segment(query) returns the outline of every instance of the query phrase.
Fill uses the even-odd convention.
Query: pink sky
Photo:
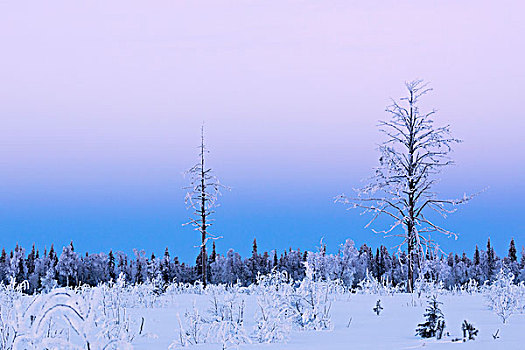
[[[522,183],[524,172],[523,132],[525,125],[522,103],[525,86],[525,6],[519,1],[100,1],[0,2],[0,87],[1,105],[0,148],[2,193],[17,199],[40,195],[56,200],[72,196],[87,199],[108,191],[146,193],[145,188],[184,184],[179,174],[193,162],[200,124],[205,121],[216,170],[234,188],[256,183],[253,195],[273,197],[263,189],[290,185],[310,189],[330,184],[330,193],[355,188],[377,162],[375,144],[381,140],[376,125],[391,97],[400,97],[405,79],[424,78],[436,89],[425,104],[438,109],[437,124],[451,123],[454,134],[466,141],[454,152],[458,165],[445,174],[446,191],[476,190],[489,185],[500,194],[525,193]]]

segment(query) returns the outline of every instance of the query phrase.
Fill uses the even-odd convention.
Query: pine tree
[[[439,306],[442,303],[437,300],[437,296],[434,295],[427,301],[428,305],[425,314],[426,322],[418,324],[418,328],[416,330],[416,335],[425,338],[438,337],[439,340],[442,334],[445,327],[445,323],[444,316]]]
[[[517,251],[515,245],[514,239],[512,238],[511,240],[509,249],[508,253],[508,257],[512,263],[517,261]]]

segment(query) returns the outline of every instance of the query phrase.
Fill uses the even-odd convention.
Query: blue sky
[[[58,1],[47,4],[0,3],[0,44],[3,48],[0,91],[2,99],[0,136],[0,245],[10,248],[15,245],[60,246],[73,240],[79,251],[131,250],[136,247],[160,254],[167,247],[186,261],[194,259],[198,237],[190,228],[181,226],[186,220],[182,174],[196,159],[200,124],[205,120],[211,163],[222,181],[233,189],[222,197],[214,230],[225,238],[217,242],[220,251],[233,247],[246,255],[255,236],[262,250],[289,248],[314,249],[322,237],[332,250],[346,238],[394,247],[396,240],[384,240],[363,228],[367,219],[332,202],[333,196],[359,186],[377,162],[376,145],[382,140],[376,126],[391,98],[401,97],[405,80],[424,77],[435,89],[423,106],[438,108],[437,125],[450,123],[455,136],[465,140],[453,152],[458,165],[446,170],[437,189],[447,197],[490,188],[442,224],[460,233],[459,240],[438,239],[445,250],[471,250],[475,242],[484,245],[489,235],[500,253],[506,251],[509,239],[515,237],[520,248],[525,242],[521,200],[525,194],[523,140],[524,120],[521,99],[525,85],[523,5],[519,2],[449,1],[432,2],[386,1],[380,4],[346,1],[285,1],[264,3],[223,1],[196,3],[161,1],[149,5],[133,1],[75,3]]]

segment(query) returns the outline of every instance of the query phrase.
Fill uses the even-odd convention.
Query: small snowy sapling
[[[381,299],[377,300],[376,305],[373,309],[374,312],[379,316],[381,312],[383,309],[383,307],[381,305],[381,300],[379,300]]]
[[[426,311],[424,315],[426,319],[425,323],[420,323],[415,334],[423,338],[428,338],[435,337],[438,339],[440,339],[443,333],[445,327],[445,323],[444,316],[438,305],[443,304],[437,300],[437,296],[433,295],[428,301],[428,305]]]

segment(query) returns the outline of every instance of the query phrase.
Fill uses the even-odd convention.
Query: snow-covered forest
[[[12,279],[19,283],[27,281],[23,291],[29,294],[58,287],[77,287],[85,285],[94,286],[116,280],[120,275],[127,284],[156,283],[160,286],[175,282],[192,284],[200,280],[202,266],[198,256],[195,264],[181,263],[176,256],[171,256],[167,247],[163,256],[146,256],[145,252],[136,250],[133,256],[129,256],[120,251],[94,254],[78,254],[72,243],[58,252],[52,247],[41,252],[33,246],[29,253],[22,247],[18,246],[8,253],[3,248],[0,258],[0,279],[5,285]],[[322,245],[319,250],[312,252],[297,250],[258,252],[256,239],[253,241],[252,256],[243,257],[232,249],[223,254],[216,251],[214,241],[208,263],[208,280],[213,284],[238,284],[248,286],[256,282],[258,275],[265,275],[271,272],[285,272],[290,279],[301,281],[305,276],[305,262],[309,264],[319,278],[326,280],[340,280],[346,287],[354,288],[368,276],[395,286],[403,286],[407,280],[406,254],[402,252],[391,253],[384,245],[374,250],[365,244],[358,248],[349,238],[334,254],[327,253],[327,245]],[[444,254],[438,251],[428,251],[422,263],[419,277],[428,282],[441,282],[446,289],[457,288],[472,280],[481,285],[486,281],[492,281],[502,268],[515,276],[514,282],[525,282],[525,249],[518,253],[514,239],[510,241],[508,252],[497,256],[489,240],[483,249],[475,247],[472,254]]]

